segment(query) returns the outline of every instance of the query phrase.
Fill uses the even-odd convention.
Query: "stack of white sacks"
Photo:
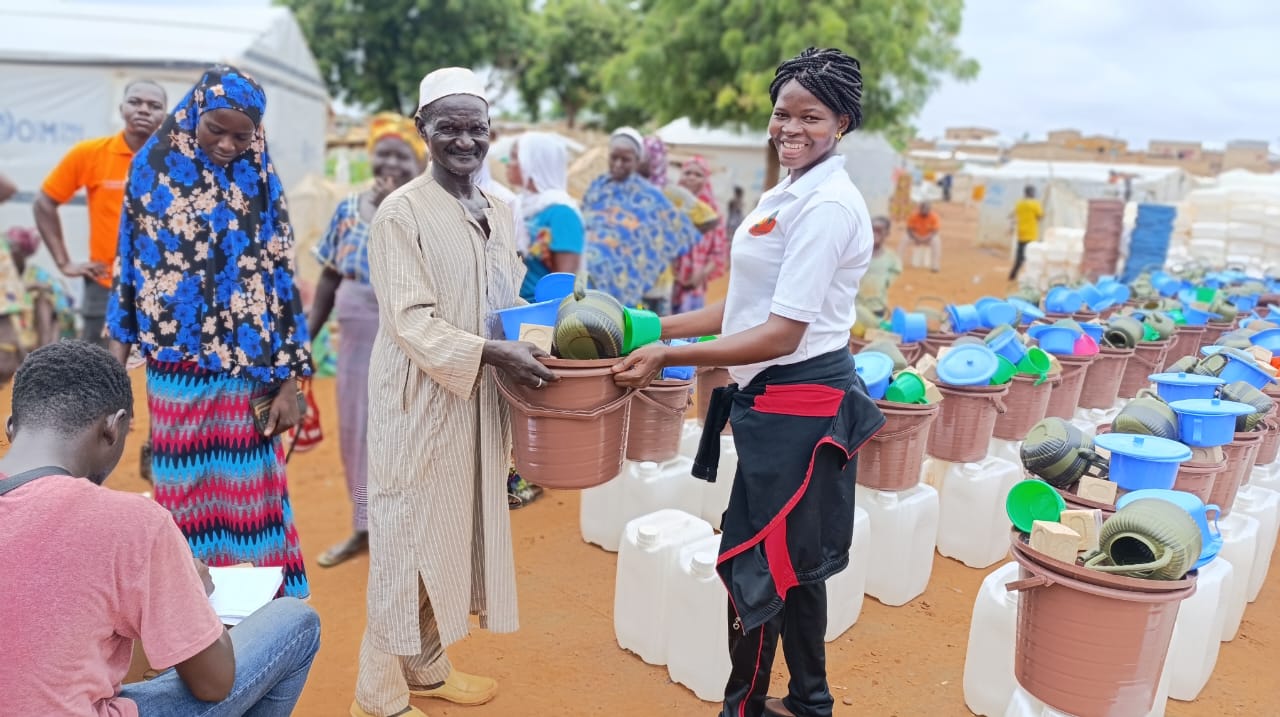
[[[1041,240],[1028,245],[1026,251],[1026,261],[1020,275],[1022,281],[1040,286],[1047,286],[1050,280],[1064,277],[1074,282],[1079,276],[1083,245],[1084,229],[1054,226],[1044,228]]]
[[[1202,261],[1214,265],[1236,265],[1261,272],[1279,266],[1278,253],[1280,249],[1280,175],[1262,175],[1245,172],[1229,172],[1219,176],[1213,185],[1192,191],[1179,209],[1179,220],[1185,215],[1188,224],[1176,227],[1170,258]]]
[[[1199,569],[1196,593],[1181,604],[1155,703],[1146,717],[1164,716],[1167,698],[1183,701],[1196,700],[1214,672],[1221,644],[1237,637],[1246,604],[1257,600],[1268,573],[1280,529],[1280,460],[1270,464],[1255,466],[1227,515],[1219,523],[1224,543],[1217,557]],[[1018,594],[1005,591],[1005,585],[1020,578],[1017,563],[1008,562],[988,574],[975,601],[966,656],[963,687],[966,704],[973,713],[987,717],[1058,717],[1059,713],[1044,705],[1018,686],[1014,674]],[[1007,455],[1011,447],[993,445],[991,453]]]

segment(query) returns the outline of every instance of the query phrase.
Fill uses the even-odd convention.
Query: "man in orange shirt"
[[[126,127],[121,133],[83,141],[74,146],[47,177],[34,204],[34,214],[37,227],[59,270],[67,277],[83,277],[85,283],[82,304],[82,339],[104,346],[108,343],[103,330],[113,262],[116,257],[120,217],[124,189],[133,156],[151,136],[166,114],[167,97],[163,88],[150,80],[139,80],[128,85],[119,111]],[[89,256],[87,262],[72,261],[67,249],[57,208],[68,201],[81,189],[86,189],[90,221]]]
[[[931,205],[928,201],[920,202],[918,211],[910,215],[907,220],[907,231],[901,243],[900,254],[905,258],[910,257],[913,266],[917,265],[914,249],[928,248],[930,252],[930,266],[935,273],[940,271],[941,248],[940,231],[940,218],[931,209]]]

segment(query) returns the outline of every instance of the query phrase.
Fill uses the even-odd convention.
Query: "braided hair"
[[[837,49],[818,49],[811,46],[799,55],[780,64],[777,69],[769,90],[771,102],[776,103],[781,88],[793,79],[838,115],[847,115],[851,120],[846,132],[852,131],[861,126],[863,118],[861,105],[863,81],[858,60]]]

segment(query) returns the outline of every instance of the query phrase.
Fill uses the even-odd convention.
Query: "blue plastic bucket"
[[[1015,326],[1019,315],[1018,309],[1008,302],[994,300],[978,307],[984,327],[993,329],[1002,325]]]
[[[975,329],[981,328],[982,324],[981,316],[976,307],[972,305],[947,305],[946,311],[950,320],[953,333],[958,334],[966,333]]]
[[[1041,349],[1048,353],[1059,355],[1073,355],[1075,344],[1080,334],[1069,327],[1053,326],[1034,326],[1029,329],[1028,334],[1037,340]]]
[[[1194,308],[1189,302],[1183,305],[1182,313],[1187,325],[1194,326],[1204,326],[1211,320],[1218,319],[1217,315]]]
[[[1219,374],[1219,377],[1229,384],[1238,381],[1243,381],[1260,390],[1276,381],[1250,357],[1247,359],[1232,352],[1225,352],[1227,363]]]
[[[573,273],[557,272],[545,275],[535,284],[534,295],[534,302],[539,303],[547,301],[559,301],[573,293],[576,277]]]
[[[551,327],[555,326],[559,305],[563,299],[556,299],[547,301],[499,310],[496,312],[501,320],[505,336],[509,340],[518,340],[520,335],[520,328],[522,324],[528,324]]]
[[[902,337],[902,343],[914,343],[926,339],[928,330],[927,317],[924,313],[908,312],[900,308],[894,308],[891,319],[891,327],[892,331]]]
[[[1275,354],[1280,354],[1280,328],[1263,330],[1253,335],[1250,340],[1253,345],[1259,346]]]
[[[1221,446],[1231,443],[1234,438],[1236,417],[1253,413],[1255,408],[1247,404],[1216,399],[1196,399],[1172,402],[1169,406],[1178,416],[1180,440],[1188,446],[1203,447]]]
[[[1026,325],[1036,320],[1045,318],[1045,313],[1037,306],[1023,299],[1015,297],[1010,297],[1006,301],[1020,312],[1021,324]]]
[[[894,362],[892,358],[885,354],[875,351],[864,351],[856,355],[855,360],[856,370],[866,386],[869,396],[877,401],[883,399],[892,377]]]
[[[1072,314],[1079,311],[1083,303],[1082,299],[1079,293],[1064,287],[1055,287],[1049,291],[1045,299],[1045,308],[1050,312],[1062,314]]]
[[[1212,399],[1216,397],[1218,387],[1226,384],[1221,378],[1184,373],[1161,373],[1148,376],[1150,380],[1155,384],[1158,396],[1167,403],[1171,403],[1175,401],[1199,399]]]
[[[1079,324],[1086,335],[1093,339],[1095,343],[1101,345],[1103,336],[1107,327],[1100,324],[1089,322]]]
[[[1126,491],[1148,489],[1171,489],[1176,481],[1178,465],[1192,457],[1191,449],[1179,442],[1155,436],[1114,433],[1099,434],[1094,440],[1095,445],[1110,452],[1109,479]]]
[[[998,355],[1003,357],[1016,366],[1026,355],[1028,351],[1027,347],[1020,341],[1014,331],[1009,330],[990,336],[986,342],[989,348]]]

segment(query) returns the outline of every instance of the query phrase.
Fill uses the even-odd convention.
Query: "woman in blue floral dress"
[[[262,126],[266,97],[257,82],[231,66],[211,67],[133,159],[126,188],[115,277],[107,318],[115,355],[123,362],[135,343],[146,358],[155,499],[170,510],[197,557],[213,567],[243,563],[284,568],[284,595],[306,598],[309,589],[287,489],[281,435],[300,421],[297,380],[310,374],[309,336],[294,282],[293,237],[282,187],[269,158]],[[268,406],[262,423],[255,422],[252,404],[265,402]]]

